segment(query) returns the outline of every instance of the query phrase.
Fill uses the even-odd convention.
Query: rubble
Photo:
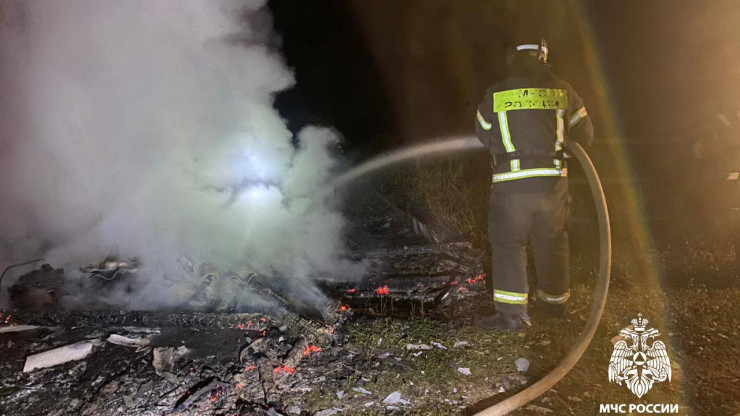
[[[27,357],[23,370],[24,374],[35,370],[59,365],[74,361],[82,360],[92,353],[95,343],[91,341],[84,341],[36,354]]]
[[[174,369],[177,361],[188,353],[188,349],[183,346],[176,349],[172,347],[158,347],[153,349],[153,355],[152,364],[155,370],[155,373],[160,376],[175,384],[177,383],[177,377],[172,372]]]
[[[432,350],[433,347],[429,345],[425,344],[407,344],[406,346],[406,350]]]
[[[383,400],[383,404],[390,405],[410,405],[411,403],[407,400],[403,399],[402,395],[401,395],[400,391],[394,391],[394,392],[390,394]]]
[[[364,395],[369,395],[373,394],[369,391],[361,387],[352,388],[353,391]]]
[[[527,410],[531,411],[537,414],[541,414],[543,415],[553,413],[553,410],[543,407],[532,404],[525,406],[524,409]]]
[[[471,299],[484,299],[485,285],[481,262],[482,252],[461,241],[440,239],[441,234],[408,215],[385,211],[382,219],[364,213],[366,221],[377,221],[377,232],[394,239],[391,243],[366,233],[354,232],[355,250],[346,257],[368,262],[368,275],[353,282],[325,282],[322,286],[329,301],[319,305],[305,305],[273,291],[259,276],[235,283],[250,296],[264,296],[260,309],[237,309],[227,302],[215,302],[207,284],[202,295],[173,311],[120,311],[96,302],[92,311],[63,311],[61,299],[76,287],[65,282],[64,270],[47,265],[21,277],[14,287],[13,305],[19,309],[0,328],[7,340],[8,364],[0,367],[0,377],[8,381],[0,408],[2,414],[46,414],[60,396],[60,414],[165,414],[177,411],[184,415],[211,414],[311,414],[327,416],[368,406],[383,406],[394,415],[400,406],[414,405],[398,391],[390,392],[376,384],[385,375],[426,374],[415,367],[414,358],[401,356],[448,349],[443,343],[411,336],[407,345],[408,324],[398,333],[373,340],[372,345],[359,347],[344,338],[345,327],[354,316],[390,315],[389,311],[449,312],[468,305]],[[82,269],[87,283],[104,292],[120,285],[136,285],[138,262],[109,259]],[[54,361],[52,369],[21,373],[20,368],[39,368],[31,357],[72,348],[66,359]],[[191,262],[194,275],[204,272]],[[44,351],[30,356],[24,364],[25,353]],[[453,341],[436,338],[450,346]]]
[[[195,386],[190,389],[178,402],[173,410],[176,411],[183,411],[205,394],[215,391],[223,390],[231,388],[230,384],[222,382],[214,378],[206,381],[206,384],[194,391]],[[198,384],[204,384],[203,382]]]
[[[530,366],[530,361],[525,358],[521,357],[515,360],[515,364],[517,371],[522,372],[527,372]]]
[[[105,340],[112,344],[129,347],[138,348],[142,348],[147,346],[151,341],[147,338],[133,338],[120,335],[116,334],[112,334]]]
[[[5,333],[20,332],[25,331],[36,330],[34,329],[44,328],[44,327],[33,325],[13,325],[11,326],[0,326],[0,334]]]
[[[472,374],[471,373],[470,368],[461,367],[456,370],[461,374],[468,376]]]
[[[328,409],[319,411],[314,414],[314,416],[333,416],[341,412],[343,410],[336,408],[331,408],[333,409]]]

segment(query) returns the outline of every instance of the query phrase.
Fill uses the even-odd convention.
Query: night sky
[[[613,134],[604,130],[604,120],[611,114],[626,140],[693,140],[703,124],[716,122],[716,112],[735,112],[738,106],[735,90],[740,84],[738,50],[740,7],[734,1],[649,1],[589,2],[585,8],[575,1],[529,2],[489,2],[473,1],[458,5],[451,1],[421,2],[392,2],[325,0],[307,2],[269,1],[283,43],[282,50],[288,63],[297,73],[297,87],[278,96],[277,105],[294,130],[307,123],[334,125],[353,143],[366,142],[380,135],[395,134],[420,139],[437,131],[441,134],[473,132],[473,116],[465,126],[465,114],[470,113],[486,86],[502,78],[506,47],[520,32],[538,33],[549,38],[553,69],[584,95],[600,136]],[[400,91],[415,81],[413,76],[394,81],[390,65],[411,60],[420,77],[426,77],[425,90],[439,91],[414,102],[415,90]],[[435,125],[428,130],[404,126],[425,115],[412,116],[413,108],[427,105]],[[589,44],[593,44],[604,72],[585,64]],[[599,97],[594,85],[604,78],[609,97]],[[469,48],[473,52],[456,56],[449,52]],[[457,47],[441,45],[448,40],[460,43]],[[578,25],[579,15],[586,16],[585,25]],[[416,46],[409,46],[408,37],[415,37]]]

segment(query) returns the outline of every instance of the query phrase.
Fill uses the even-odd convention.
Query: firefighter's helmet
[[[547,43],[545,39],[541,39],[539,44],[535,43],[519,43],[513,48],[512,55],[520,55],[529,56],[535,58],[539,61],[543,63],[548,63],[548,57],[549,49]]]

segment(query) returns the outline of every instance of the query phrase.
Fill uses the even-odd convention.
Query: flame
[[[380,287],[375,290],[376,293],[380,295],[389,295],[390,293],[388,286],[386,285],[387,286]]]
[[[341,311],[339,312],[344,312],[350,309],[348,305],[341,305],[339,309]]]
[[[351,288],[353,289],[349,289],[347,292],[350,294],[354,293],[356,292],[356,288]]]
[[[303,353],[304,356],[308,356],[310,353],[315,352],[321,352],[322,350],[321,348],[314,345],[310,345],[310,344],[306,346],[306,348]]]

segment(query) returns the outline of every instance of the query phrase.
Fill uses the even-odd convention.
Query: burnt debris
[[[359,210],[346,237],[351,248],[346,258],[367,263],[367,274],[361,278],[322,282],[321,287],[331,301],[326,305],[306,305],[273,288],[256,274],[241,276],[228,272],[230,284],[252,297],[264,300],[247,305],[216,298],[210,285],[218,284],[219,273],[203,274],[202,291],[175,311],[121,311],[97,302],[90,311],[64,310],[63,296],[93,287],[97,292],[135,287],[139,274],[136,260],[107,259],[79,270],[88,276],[84,286],[67,279],[64,271],[47,264],[20,277],[10,289],[13,311],[3,311],[0,322],[5,329],[16,326],[23,331],[0,332],[0,344],[5,360],[1,365],[0,414],[204,414],[230,415],[255,414],[277,415],[306,414],[320,410],[312,407],[311,398],[316,392],[335,391],[337,395],[351,394],[348,406],[387,406],[392,412],[414,404],[398,392],[369,402],[361,380],[370,380],[387,371],[406,372],[410,365],[401,358],[364,350],[345,338],[343,328],[354,316],[416,312],[455,313],[469,303],[471,298],[483,299],[486,292],[482,263],[483,253],[464,241],[445,241],[439,238],[450,233],[433,230],[375,193],[370,193],[354,207]],[[352,391],[346,387],[349,380],[356,380]],[[198,266],[188,263],[196,275]]]

